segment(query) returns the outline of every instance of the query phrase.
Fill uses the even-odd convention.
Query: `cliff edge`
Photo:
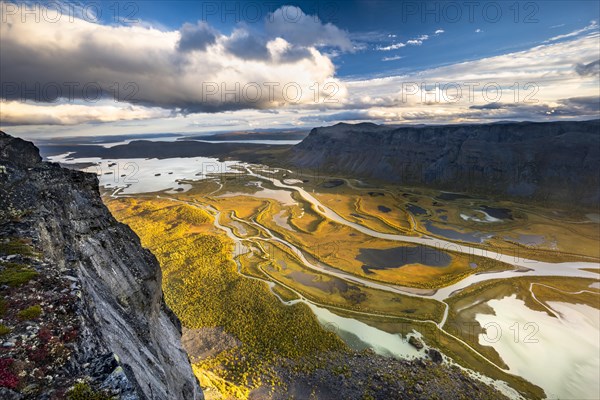
[[[202,399],[203,395],[193,374],[186,354],[180,345],[181,329],[179,321],[164,302],[161,287],[161,270],[155,257],[141,246],[139,239],[130,228],[116,221],[101,201],[97,179],[94,175],[62,168],[57,164],[42,162],[38,150],[33,144],[0,132],[0,289],[2,296],[0,307],[0,398],[64,398],[78,391],[85,399],[103,395],[129,399]]]

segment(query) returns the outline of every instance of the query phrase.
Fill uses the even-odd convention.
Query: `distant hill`
[[[543,201],[596,206],[600,205],[600,120],[587,121],[566,121],[542,123],[524,122],[508,122],[489,124],[397,127],[376,125],[368,123],[354,124],[341,123],[333,126],[313,129],[307,138],[289,150],[284,159],[291,168],[305,168],[356,177],[372,178],[383,181],[448,190],[489,194]]]
[[[354,124],[341,123],[330,127],[314,128],[304,140],[295,146],[226,142],[240,139],[237,133],[227,134],[228,139],[218,143],[209,143],[192,140],[179,140],[172,142],[137,140],[125,144],[108,147],[97,145],[49,144],[40,146],[44,156],[73,152],[72,157],[133,158],[211,157],[257,163],[300,170],[312,170],[311,174],[334,174],[400,184],[539,202],[575,204],[588,207],[600,206],[600,120],[588,121],[567,121],[540,123],[526,122],[499,122],[488,124],[389,126],[368,123]],[[274,135],[273,131],[256,135]],[[253,135],[256,133],[240,133],[240,135]]]

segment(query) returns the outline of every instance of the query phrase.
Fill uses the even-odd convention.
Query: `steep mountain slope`
[[[288,152],[289,167],[317,170],[321,173],[335,173],[359,177],[367,177],[395,183],[430,187],[453,191],[467,191],[553,202],[566,202],[592,206],[600,204],[600,179],[598,173],[600,162],[600,120],[579,122],[573,121],[542,123],[499,123],[493,124],[402,127],[380,126],[372,124],[338,124],[333,126],[313,129],[308,137]]]
[[[86,379],[93,388],[100,388],[120,398],[135,399],[199,399],[203,397],[186,355],[180,346],[181,329],[179,321],[163,301],[160,266],[151,253],[141,247],[138,237],[126,226],[117,222],[103,204],[99,195],[97,178],[93,175],[61,168],[56,164],[42,162],[37,148],[32,144],[0,132],[0,268],[3,277],[28,274],[26,279],[8,281],[1,289],[4,306],[2,321],[8,329],[0,354],[3,360],[0,373],[12,378],[3,382],[0,394],[1,398],[18,398],[25,393],[28,398],[60,398],[77,379]],[[37,300],[37,314],[30,314],[24,322],[21,308]],[[44,358],[35,353],[36,349],[45,349]],[[68,332],[64,332],[66,322],[73,325]]]

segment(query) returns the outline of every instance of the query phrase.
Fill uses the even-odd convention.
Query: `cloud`
[[[309,58],[313,56],[310,50],[304,47],[296,46],[289,45],[280,55],[280,61],[286,63],[292,63],[300,60],[304,58]]]
[[[555,102],[542,103],[538,104],[510,103],[493,103],[477,106],[471,106],[470,110],[482,111],[481,115],[474,114],[470,117],[477,117],[481,119],[526,119],[535,120],[548,118],[573,117],[594,117],[600,111],[600,98],[595,96],[587,96],[585,97],[580,97],[560,99]]]
[[[311,115],[298,118],[303,122],[314,123],[319,123],[345,121],[371,120],[371,118],[366,110],[362,111],[358,110],[353,110],[324,115]]]
[[[199,127],[190,121],[200,121],[203,127],[218,126],[246,129],[250,126],[278,127],[341,121],[377,121],[385,123],[421,122],[428,123],[474,122],[506,119],[539,120],[574,118],[598,118],[598,33],[591,32],[521,51],[423,70],[404,75],[372,79],[341,81],[335,78],[335,67],[331,60],[332,47],[343,52],[355,45],[344,31],[331,29],[314,17],[304,21],[301,14],[300,24],[291,28],[268,31],[269,19],[254,32],[244,25],[235,26],[231,34],[224,34],[198,23],[170,31],[134,26],[108,26],[79,19],[61,24],[22,24],[19,16],[0,27],[0,69],[3,83],[26,84],[26,88],[57,82],[99,83],[105,96],[116,96],[120,103],[103,99],[95,103],[79,100],[84,94],[81,86],[74,90],[75,101],[66,105],[64,101],[40,103],[20,102],[21,98],[35,96],[2,84],[0,124],[67,124],[53,127],[52,132],[76,132],[102,133],[106,130],[136,132],[168,132],[193,131]],[[434,84],[475,84],[474,99],[469,100],[465,88],[460,102],[439,96],[444,91],[434,88]],[[258,83],[264,94],[256,101],[238,96],[235,89],[238,82],[240,90],[250,83]],[[282,97],[282,86],[296,81],[304,91],[296,104]],[[324,90],[324,83],[331,83],[336,91],[334,103],[315,103],[313,91],[308,88],[319,82],[319,99],[327,98],[332,90]],[[502,90],[502,99],[482,99],[482,87],[487,84],[498,84]],[[402,84],[411,83],[428,83],[410,96],[403,96]],[[386,31],[383,37],[368,33],[380,43],[401,48],[409,41],[391,44]],[[207,97],[202,83],[217,83],[219,94]],[[271,102],[264,82],[274,82],[279,85]],[[43,129],[31,125],[23,128],[13,127],[13,131],[44,133]],[[333,34],[318,41],[312,36],[311,29]],[[412,41],[432,40],[436,34],[411,37]],[[137,92],[124,88],[128,82],[136,83]],[[234,94],[220,97],[222,86]],[[388,53],[387,61],[396,60],[399,55]],[[519,85],[518,101],[513,87],[516,81]],[[308,32],[308,38],[297,34],[298,29]],[[110,90],[118,82],[119,94]],[[524,97],[533,97],[535,103],[525,101]]]
[[[331,114],[321,115],[315,115],[300,117],[299,120],[303,122],[322,124],[330,122],[353,121],[371,121],[390,122],[399,120],[399,115],[394,112],[378,110],[353,110],[351,111],[345,111]]]
[[[397,122],[416,121],[441,123],[456,122],[473,122],[502,119],[543,120],[562,118],[593,118],[598,116],[597,102],[600,85],[594,71],[599,67],[597,61],[597,37],[585,37],[533,47],[526,50],[424,70],[405,75],[345,82],[349,95],[339,105],[338,113],[347,110],[365,110],[391,113],[384,118]],[[495,89],[500,88],[500,98],[495,98]],[[457,91],[456,86],[460,86],[460,97]],[[519,91],[514,90],[517,81]],[[393,120],[393,115],[398,115],[397,119]],[[487,84],[488,90],[483,92]]]
[[[180,39],[178,43],[178,50],[184,52],[196,50],[204,51],[208,46],[216,43],[217,32],[209,26],[206,22],[198,21],[198,23],[194,25],[187,23],[184,24],[180,30]]]
[[[576,97],[564,99],[559,100],[558,102],[561,108],[563,108],[563,115],[593,115],[597,117],[600,112],[600,97],[596,96],[588,96],[586,97]]]
[[[475,31],[475,33],[479,33],[483,32],[483,30],[479,28],[478,27]]]
[[[240,58],[248,60],[269,60],[271,55],[267,47],[266,40],[260,38],[256,35],[249,32],[245,29],[236,29],[229,38],[225,41],[224,46],[228,52]]]
[[[577,64],[575,68],[576,72],[581,76],[600,76],[600,59],[587,64]]]
[[[4,126],[15,125],[74,125],[86,123],[109,122],[124,120],[139,120],[157,118],[165,118],[170,116],[170,112],[166,110],[157,108],[150,108],[124,104],[97,104],[93,105],[81,104],[58,104],[54,105],[40,104],[31,104],[14,101],[0,101],[0,120]]]
[[[560,40],[581,35],[583,33],[594,30],[598,30],[599,28],[598,22],[596,20],[592,20],[588,25],[580,29],[570,32],[570,33],[558,35],[551,38],[546,41],[547,42],[551,42]]]
[[[386,61],[393,61],[398,60],[404,58],[401,56],[397,55],[395,56],[388,57],[384,57],[383,56],[382,61],[388,62]]]
[[[387,51],[396,50],[406,46],[406,44],[401,42],[399,43],[397,43],[386,46],[381,46],[376,49],[382,51]]]
[[[536,104],[512,103],[494,103],[466,108],[459,108],[455,109],[446,106],[442,106],[431,109],[408,108],[399,110],[396,120],[386,120],[398,123],[403,122],[449,123],[456,122],[483,122],[505,120],[515,120],[542,121],[562,119],[583,119],[596,118],[600,105],[599,97],[588,97],[561,99],[556,102]]]
[[[205,23],[184,24],[180,30],[166,31],[136,26],[110,26],[81,19],[62,18],[57,23],[41,20],[37,23],[30,18],[23,22],[18,14],[5,13],[6,2],[0,2],[0,13],[7,22],[0,25],[0,69],[2,76],[1,97],[7,100],[31,100],[41,102],[53,102],[57,97],[88,101],[97,95],[101,99],[114,98],[123,103],[148,108],[158,107],[183,113],[208,112],[247,109],[271,109],[314,102],[315,93],[309,88],[318,82],[320,90],[327,83],[335,83],[339,88],[337,96],[345,96],[344,84],[334,78],[335,68],[329,56],[316,47],[323,45],[337,45],[346,49],[351,46],[345,32],[330,24],[323,24],[313,17],[304,14],[294,23],[278,20],[279,10],[273,13],[273,22],[266,22],[272,29],[261,36],[251,34],[245,26],[239,26],[229,35],[221,34]],[[88,110],[76,107],[60,109],[89,115]],[[49,99],[43,94],[48,88],[60,94]]]
[[[283,6],[269,15],[265,22],[266,33],[271,37],[280,37],[293,44],[308,47],[318,47],[329,46],[338,48],[343,51],[353,51],[353,46],[347,31],[342,30],[330,23],[323,24],[318,17],[306,15],[299,7],[291,6]]]
[[[382,51],[387,51],[396,50],[404,47],[408,45],[418,46],[422,45],[424,41],[429,40],[430,36],[425,34],[416,38],[408,40],[409,41],[404,42],[400,42],[385,46],[379,46],[378,45],[377,50]]]
[[[418,45],[418,46],[422,45],[423,41],[423,40],[416,39],[414,40],[409,40],[405,43],[408,45]]]
[[[439,29],[435,31],[434,34],[437,35],[441,34],[445,32],[443,29]]]

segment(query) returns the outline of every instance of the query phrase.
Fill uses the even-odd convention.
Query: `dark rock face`
[[[37,149],[32,143],[12,137],[1,131],[0,132],[0,158],[3,163],[20,167],[31,167],[42,161],[42,159]]]
[[[346,354],[324,354],[316,368],[302,368],[305,364],[291,362],[291,366],[295,366],[297,371],[285,386],[277,389],[271,398],[275,400],[304,399],[316,398],[320,400],[357,399],[394,400],[465,399],[506,400],[507,397],[495,389],[475,380],[465,372],[456,367],[450,367],[425,359],[405,360],[375,355],[369,349],[360,353]]]
[[[410,344],[418,350],[421,350],[424,346],[421,340],[414,336],[410,336],[409,341],[408,339],[409,344]]]
[[[600,204],[600,120],[588,121],[567,121],[543,123],[501,123],[481,125],[463,125],[400,127],[380,126],[372,124],[338,124],[334,126],[313,129],[307,138],[289,151],[290,167],[316,169],[325,173],[336,173],[378,179],[383,181],[449,190],[508,196],[542,201],[572,203],[593,206]]]
[[[431,360],[438,364],[440,364],[443,360],[443,358],[441,354],[438,350],[432,348],[427,350],[427,353]]]
[[[181,328],[179,321],[165,304],[162,296],[160,267],[154,256],[141,246],[139,239],[130,228],[117,222],[103,204],[99,195],[97,178],[93,175],[62,168],[56,164],[42,162],[37,149],[32,144],[0,132],[0,209],[24,211],[15,229],[28,234],[45,259],[67,277],[78,280],[81,300],[77,310],[81,323],[74,359],[68,367],[74,375],[83,375],[98,379],[112,380],[115,385],[131,389],[131,393],[122,398],[136,399],[203,399],[202,393],[193,374],[186,354],[180,346]]]

